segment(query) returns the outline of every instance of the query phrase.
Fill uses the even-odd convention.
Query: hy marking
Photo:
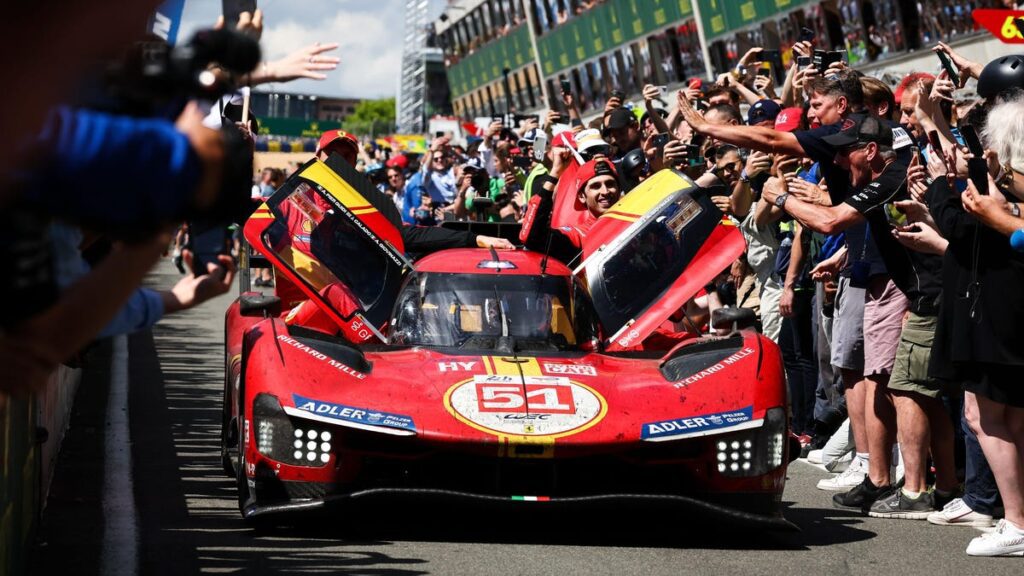
[[[453,361],[451,362],[438,362],[437,366],[439,371],[443,373],[446,372],[473,371],[477,363],[476,361],[463,362],[461,361]]]

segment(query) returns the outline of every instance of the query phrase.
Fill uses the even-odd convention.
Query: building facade
[[[515,112],[533,112],[558,106],[561,80],[569,81],[583,113],[598,113],[612,92],[618,90],[636,99],[645,83],[678,87],[694,77],[709,79],[732,68],[752,45],[780,51],[780,62],[787,67],[802,27],[814,31],[816,49],[845,50],[848,63],[861,69],[880,70],[921,66],[938,71],[938,59],[923,50],[940,39],[979,53],[974,44],[993,41],[987,32],[976,30],[971,16],[972,9],[1001,6],[996,0],[469,0],[451,3],[441,20],[435,23],[439,44],[444,50],[454,114],[467,118],[501,114],[507,106]],[[983,56],[998,50],[991,45],[980,51]]]

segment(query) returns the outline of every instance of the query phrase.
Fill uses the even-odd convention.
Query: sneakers
[[[837,494],[833,496],[833,506],[840,509],[856,510],[866,512],[870,509],[875,502],[889,497],[896,489],[891,485],[880,487],[875,486],[866,475],[862,482],[847,492]]]
[[[993,517],[989,515],[979,513],[974,511],[964,502],[962,498],[956,498],[945,505],[942,509],[927,516],[928,522],[938,525],[955,526],[989,527],[993,525]]]
[[[995,530],[975,538],[971,541],[966,550],[967,554],[973,556],[1024,556],[1024,530],[1019,529],[1005,519],[1001,519],[996,526]]]
[[[859,485],[866,479],[867,467],[865,461],[855,457],[853,461],[845,471],[831,478],[824,479],[818,482],[817,489],[828,491],[847,491]]]
[[[923,520],[927,519],[930,514],[935,512],[934,500],[932,492],[921,492],[917,498],[910,498],[902,489],[898,489],[888,496],[875,501],[870,507],[869,516],[878,518]]]
[[[821,465],[823,462],[823,449],[816,449],[809,452],[807,456],[807,461],[812,464]]]

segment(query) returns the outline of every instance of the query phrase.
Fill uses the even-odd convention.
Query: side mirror
[[[267,295],[256,293],[246,293],[241,296],[239,301],[240,315],[244,317],[257,317],[280,316],[282,307],[280,297],[272,295]]]
[[[755,313],[752,309],[736,307],[724,307],[713,310],[711,324],[714,329],[730,330],[734,331],[755,326],[757,318]]]

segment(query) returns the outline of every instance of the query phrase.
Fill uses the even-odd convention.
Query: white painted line
[[[104,475],[103,498],[104,522],[100,573],[107,575],[133,575],[137,573],[138,549],[138,536],[132,476],[132,466],[128,406],[128,359],[127,336],[121,335],[113,339],[111,378],[106,411],[106,429],[104,443]]]

